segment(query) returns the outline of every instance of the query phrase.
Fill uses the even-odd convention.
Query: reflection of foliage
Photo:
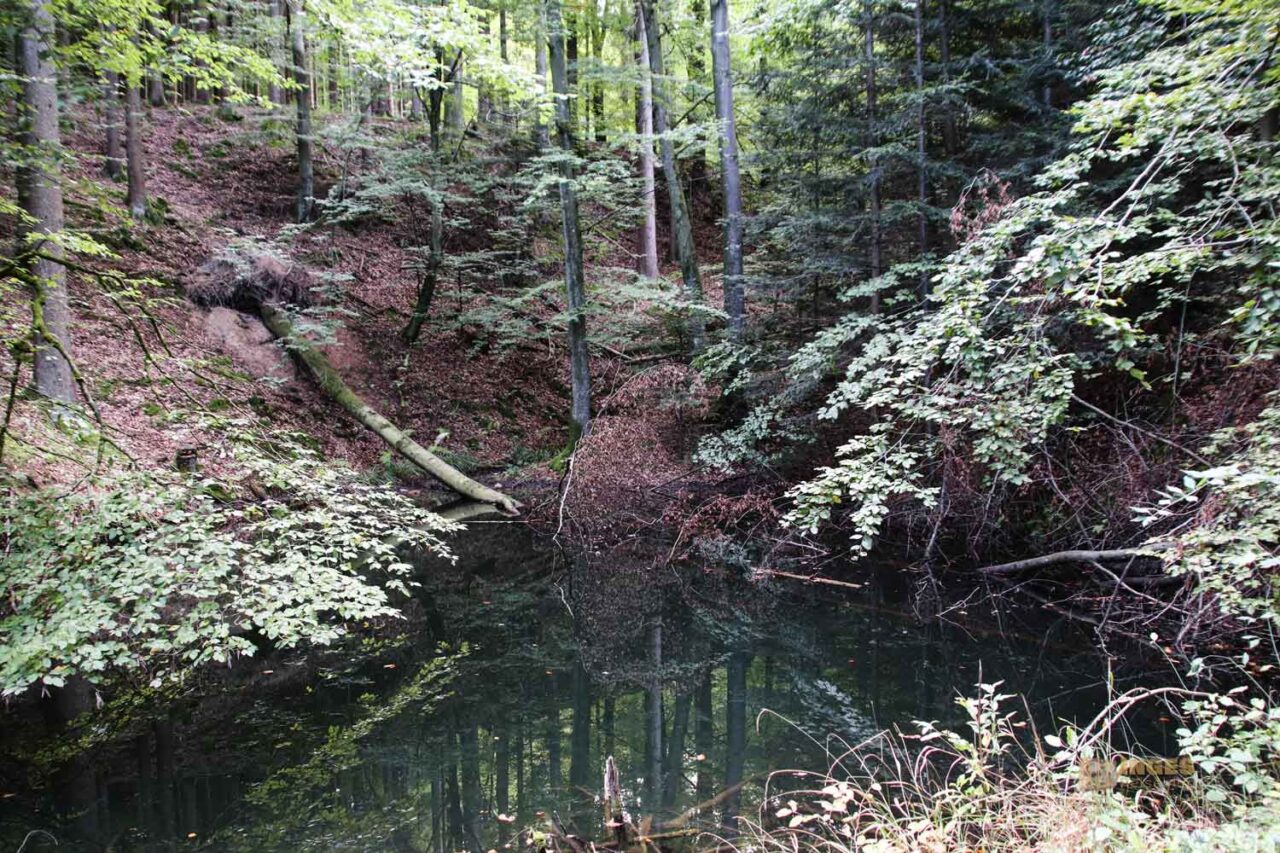
[[[394,802],[384,824],[378,824],[384,813],[375,808],[360,814],[353,813],[338,795],[334,781],[339,774],[363,764],[362,742],[390,721],[411,710],[424,716],[432,714],[452,693],[460,662],[469,655],[466,645],[456,650],[441,649],[441,654],[425,662],[416,673],[385,698],[368,693],[359,698],[360,719],[346,727],[331,726],[326,739],[304,763],[286,766],[253,788],[245,797],[255,818],[270,814],[269,820],[254,820],[243,828],[230,829],[219,840],[233,849],[331,849],[336,838],[381,838],[406,818],[395,813],[410,806]]]

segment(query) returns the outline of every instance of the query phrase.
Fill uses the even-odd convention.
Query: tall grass
[[[1116,697],[1087,727],[1042,736],[1016,712],[1006,710],[1014,696],[1000,693],[998,684],[980,684],[977,697],[957,700],[968,714],[968,732],[961,734],[920,722],[918,734],[889,730],[833,755],[826,773],[779,773],[770,778],[763,806],[754,818],[740,820],[736,836],[717,840],[732,849],[784,853],[926,851],[1159,851],[1280,850],[1280,792],[1273,763],[1280,747],[1276,708],[1241,691],[1219,695],[1171,688],[1132,691]],[[1182,754],[1195,769],[1191,776],[1128,778],[1115,770],[1122,757],[1107,746],[1131,709],[1157,700],[1174,707],[1190,727],[1179,730]]]

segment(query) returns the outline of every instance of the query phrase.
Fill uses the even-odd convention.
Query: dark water
[[[366,640],[329,653],[267,657],[216,675],[169,708],[156,703],[113,714],[119,732],[46,771],[29,759],[33,748],[58,742],[35,717],[16,712],[5,715],[0,783],[0,850],[91,850],[215,849],[265,851],[327,850],[486,851],[511,843],[515,832],[552,814],[588,836],[598,833],[600,776],[606,755],[616,756],[627,806],[636,815],[673,815],[746,779],[737,796],[721,797],[702,819],[712,825],[759,802],[763,775],[778,769],[822,770],[835,753],[888,727],[928,719],[963,728],[957,695],[973,695],[975,682],[1004,680],[1003,692],[1024,694],[1039,725],[1091,718],[1105,699],[1107,666],[1089,634],[1044,613],[951,613],[949,621],[919,621],[891,573],[856,592],[753,587],[717,571],[654,569],[656,560],[634,550],[572,557],[537,543],[522,525],[476,525],[457,545],[459,565],[425,564],[407,632],[393,640]],[[1166,745],[1154,719],[1142,739],[1154,750]],[[1125,665],[1114,662],[1116,687],[1126,687]]]

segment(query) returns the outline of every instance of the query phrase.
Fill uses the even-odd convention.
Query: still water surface
[[[635,815],[672,815],[746,780],[736,796],[720,797],[706,820],[713,826],[759,803],[763,780],[771,770],[825,768],[831,755],[895,724],[911,732],[917,719],[964,727],[956,696],[975,694],[975,682],[1003,680],[1002,691],[1026,696],[1037,724],[1089,719],[1106,699],[1106,665],[1088,634],[1045,613],[951,613],[949,620],[919,620],[891,571],[857,591],[751,587],[722,572],[661,569],[638,552],[566,556],[519,525],[476,524],[456,545],[458,565],[424,561],[407,633],[393,641],[366,641],[339,652],[275,656],[237,666],[173,709],[136,708],[122,734],[42,775],[16,756],[49,735],[32,719],[6,719],[0,773],[0,850],[64,850],[308,850],[487,851],[511,843],[517,831],[552,814],[587,835],[598,833],[600,776],[606,755],[616,757],[629,810]],[[1142,740],[1155,751],[1169,745],[1155,720]],[[1113,661],[1118,687],[1125,687],[1125,669]]]

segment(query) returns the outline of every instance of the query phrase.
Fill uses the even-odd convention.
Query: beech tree
[[[55,25],[49,0],[30,0],[23,10],[25,16],[18,46],[23,85],[20,113],[23,141],[30,159],[22,167],[19,183],[20,204],[29,218],[23,225],[31,256],[29,272],[34,291],[32,298],[36,389],[42,396],[64,405],[74,401],[71,323],[62,246],[57,239],[64,227],[63,200],[59,166],[60,146],[57,81],[57,70],[52,60],[55,38]]]
[[[299,223],[311,220],[315,200],[315,193],[311,96],[311,76],[308,67],[308,56],[306,34],[305,0],[288,0],[290,18],[289,22],[293,80],[296,86],[296,146],[298,170],[298,185],[296,205],[296,218]]]
[[[724,308],[729,320],[730,337],[735,340],[741,339],[745,320],[742,233],[742,198],[739,168],[729,36],[728,0],[711,0],[711,38],[715,108],[719,128],[724,212]]]
[[[558,182],[564,256],[564,280],[569,314],[568,333],[572,401],[571,414],[574,430],[571,443],[589,431],[591,413],[590,382],[585,311],[586,303],[582,247],[577,196],[574,184],[574,164],[573,116],[570,110],[568,76],[566,66],[565,32],[559,0],[548,0],[546,7],[552,88],[555,99],[555,119],[558,145],[561,151],[560,177]]]
[[[653,123],[654,107],[652,77],[644,16],[637,5],[634,23],[637,44],[640,81],[638,106],[639,162],[642,180],[644,217],[640,232],[639,272],[647,278],[656,279],[660,274],[657,243],[655,162],[654,151],[654,127]]]
[[[687,328],[690,346],[693,352],[699,352],[705,346],[705,321],[701,312],[702,288],[692,224],[687,203],[677,170],[674,145],[669,135],[668,108],[670,97],[665,81],[662,41],[655,0],[638,0],[640,7],[649,54],[649,64],[654,92],[654,130],[660,140],[662,167],[669,198],[673,239],[681,269],[684,294],[689,313]]]

